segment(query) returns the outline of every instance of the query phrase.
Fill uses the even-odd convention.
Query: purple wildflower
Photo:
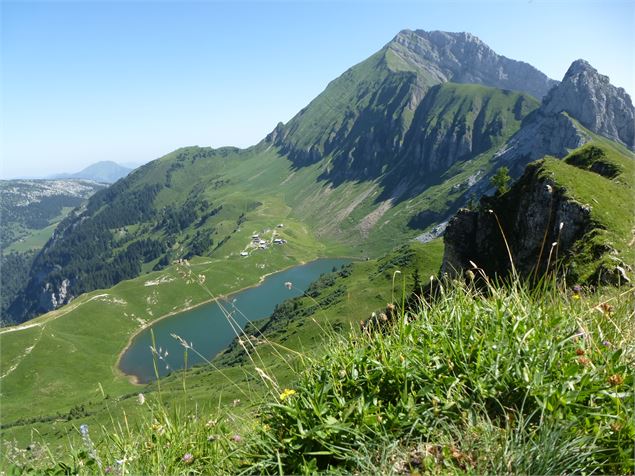
[[[190,453],[188,452],[182,457],[182,461],[186,464],[191,464],[194,460],[194,456]]]

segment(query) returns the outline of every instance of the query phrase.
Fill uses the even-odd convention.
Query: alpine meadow
[[[404,29],[366,59],[346,70],[286,123],[281,122],[254,145],[245,148],[184,146],[134,169],[103,160],[79,173],[2,181],[0,377],[0,474],[395,474],[632,474],[635,470],[635,112],[630,95],[583,58],[571,62],[562,78],[552,79],[532,65],[500,55],[472,33]]]

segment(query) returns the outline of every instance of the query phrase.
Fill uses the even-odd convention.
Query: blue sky
[[[500,54],[531,63],[554,79],[561,79],[572,60],[584,58],[632,95],[634,88],[635,1],[631,0],[431,1],[254,1],[149,2],[143,1],[1,2],[2,110],[2,177],[35,176],[74,171],[100,160],[143,163],[186,145],[247,147],[261,140],[279,121],[286,122],[347,68],[373,54],[403,28],[433,30],[468,31],[478,36]]]

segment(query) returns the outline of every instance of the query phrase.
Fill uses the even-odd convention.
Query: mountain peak
[[[415,30],[405,29],[399,32],[393,41],[400,37],[402,38],[414,35],[428,39],[428,40],[437,44],[446,44],[450,42],[470,42],[482,44],[486,46],[485,43],[476,36],[468,32],[449,32],[438,30],[429,31],[418,29]]]
[[[583,59],[576,59],[570,66],[565,74],[565,78],[577,75],[586,72],[594,74],[598,74],[598,71],[592,67],[590,63]]]
[[[542,108],[545,113],[550,114],[567,113],[577,120],[584,126],[592,131],[621,142],[631,149],[635,147],[635,111],[630,97],[622,88],[618,88],[610,83],[609,77],[601,74],[585,60],[579,59],[571,64],[560,84],[552,89],[544,99]]]
[[[430,40],[441,44],[449,42],[463,42],[480,44],[490,49],[480,38],[468,32],[449,32],[437,30],[430,31],[420,30],[421,29],[415,31],[416,34],[420,36],[429,38]]]
[[[85,179],[103,183],[113,183],[129,174],[132,169],[128,167],[125,167],[113,161],[107,160],[94,163],[75,173],[57,174],[49,178],[62,178]]]
[[[531,65],[499,55],[478,37],[468,32],[457,32],[410,30],[401,30],[386,47],[386,54],[391,54],[396,59],[390,63],[398,69],[410,71],[423,72],[430,84],[447,82],[472,83],[528,93],[537,98],[543,98],[556,83]]]

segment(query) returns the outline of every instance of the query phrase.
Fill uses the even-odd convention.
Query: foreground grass
[[[519,286],[491,288],[484,294],[463,283],[448,283],[433,303],[420,302],[411,312],[387,312],[387,322],[380,318],[363,333],[355,329],[346,337],[327,330],[321,355],[301,355],[292,381],[281,384],[264,368],[255,368],[252,375],[266,387],[262,401],[250,406],[219,401],[204,409],[187,401],[187,381],[183,382],[182,398],[167,404],[159,391],[141,405],[141,418],[132,424],[114,408],[111,425],[79,429],[80,442],[55,455],[37,447],[36,457],[17,452],[10,456],[20,469],[85,473],[150,474],[268,473],[297,474],[317,471],[395,474],[442,473],[517,473],[528,474],[589,473],[628,474],[633,472],[634,407],[633,372],[635,357],[633,319],[633,289],[585,295],[584,291],[571,292],[551,286],[530,292]]]

